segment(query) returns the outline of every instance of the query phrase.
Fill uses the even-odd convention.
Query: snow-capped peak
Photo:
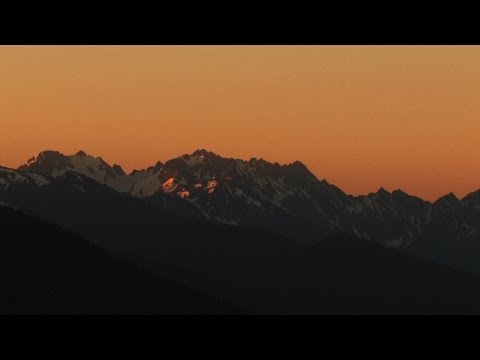
[[[127,192],[132,188],[134,180],[126,175],[122,168],[118,165],[111,166],[100,157],[94,157],[81,150],[73,155],[65,155],[57,151],[41,151],[38,155],[30,159],[23,165],[19,167],[19,170],[33,172],[49,176],[56,177],[60,176],[69,171],[73,171],[79,173],[95,180],[100,183],[108,185],[118,191]]]

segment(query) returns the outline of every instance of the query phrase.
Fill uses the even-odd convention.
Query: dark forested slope
[[[225,303],[220,299],[195,291],[175,282],[160,279],[146,271],[120,261],[89,242],[61,229],[57,226],[5,207],[0,207],[0,313],[5,314],[200,314],[238,313],[239,309]]]

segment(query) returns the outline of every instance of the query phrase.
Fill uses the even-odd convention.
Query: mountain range
[[[55,151],[45,151],[30,159],[16,170],[3,168],[0,173],[0,189],[27,178],[38,187],[49,184],[53,178],[59,178],[70,172],[81,174],[115,190],[166,208],[172,211],[194,215],[214,222],[262,227],[308,243],[336,231],[342,231],[395,248],[408,248],[414,243],[423,242],[426,234],[445,225],[451,241],[468,241],[480,235],[480,191],[473,192],[460,200],[451,193],[432,203],[398,190],[389,192],[381,188],[377,192],[362,196],[351,196],[324,180],[319,180],[299,161],[287,165],[273,164],[261,159],[252,158],[248,161],[224,158],[206,150],[197,150],[191,154],[187,154],[163,163],[159,162],[149,168],[126,174],[118,164],[110,165],[101,158],[88,155],[83,151],[67,156]]]
[[[476,278],[456,271],[466,271],[480,274],[478,237],[480,225],[479,191],[459,200],[451,193],[431,203],[397,190],[390,193],[383,189],[365,196],[351,196],[324,180],[319,180],[299,161],[284,166],[259,159],[241,160],[223,158],[204,149],[128,174],[118,165],[110,165],[102,159],[80,151],[74,155],[64,155],[56,151],[44,151],[17,169],[0,167],[0,204],[59,225],[65,230],[92,242],[120,260],[145,267],[158,275],[225,299],[229,302],[268,313],[408,313],[477,311],[470,301],[476,298]],[[452,292],[466,296],[457,302],[445,294]]]

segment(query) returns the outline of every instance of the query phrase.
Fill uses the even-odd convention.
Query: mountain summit
[[[133,184],[119,165],[115,165],[111,166],[100,157],[94,157],[81,150],[73,155],[65,155],[57,151],[41,151],[37,156],[30,159],[23,165],[17,169],[23,171],[33,172],[52,177],[57,177],[64,174],[69,171],[74,171],[91,178],[102,184],[105,184],[118,191],[124,192],[129,190]]]

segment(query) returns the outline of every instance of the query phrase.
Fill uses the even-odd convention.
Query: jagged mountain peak
[[[158,161],[157,162],[153,168],[153,171],[156,172],[160,170],[164,167],[164,164],[162,162]]]
[[[288,164],[285,165],[286,168],[292,169],[299,173],[302,173],[306,175],[314,176],[313,174],[308,168],[305,164],[300,161],[297,160],[292,163]]]
[[[69,163],[69,159],[65,155],[58,151],[52,150],[46,150],[42,151],[32,158],[28,159],[26,163],[18,167],[18,170],[27,171],[37,172],[46,175],[51,175],[54,171],[68,167]]]
[[[135,176],[139,175],[143,173],[157,173],[165,166],[161,161],[157,161],[155,165],[147,167],[148,168],[139,169],[135,169],[131,171],[128,175],[129,176]]]
[[[449,193],[439,198],[437,201],[440,200],[452,200],[456,201],[459,200],[456,195],[452,192]]]
[[[90,158],[94,159],[94,157],[87,154],[82,150],[79,151],[73,155],[66,155],[59,151],[55,150],[43,150],[35,156],[28,159],[26,163],[20,166],[19,169],[24,170],[29,170],[28,168],[32,166],[46,164],[56,164],[57,168],[63,166],[67,166],[69,162],[68,159],[75,157]],[[104,159],[96,158],[102,161]]]
[[[291,185],[295,187],[303,186],[307,183],[312,181],[317,182],[318,180],[314,174],[302,163],[298,161],[293,162],[293,163],[281,166],[282,173],[284,173],[287,182]]]
[[[198,164],[203,164],[203,165],[207,164],[218,163],[218,161],[228,160],[220,156],[215,153],[205,149],[197,149],[191,153],[187,153],[178,157],[169,160],[165,162],[165,167],[183,167],[183,164],[186,164],[188,166],[195,166]]]
[[[461,201],[467,204],[473,203],[476,205],[480,205],[480,189],[477,190],[472,192],[463,197]]]
[[[269,170],[270,169],[283,171],[285,170],[299,174],[314,176],[306,166],[306,165],[297,160],[292,163],[282,165],[277,162],[270,162],[262,158],[253,157],[248,160],[243,160],[243,159],[223,157],[215,153],[205,149],[198,149],[190,154],[185,154],[179,157],[169,160],[165,164],[166,167],[182,167],[185,162],[189,166],[196,166],[197,164],[206,165],[212,165],[218,168],[217,170],[223,167],[227,168],[236,164],[242,166],[248,166],[252,168]]]
[[[111,166],[100,157],[96,157],[89,155],[84,151],[80,150],[76,153],[72,155],[67,155],[55,150],[46,150],[41,152],[36,156],[32,158],[25,164],[19,167],[18,170],[32,172],[54,177],[62,176],[68,172],[73,171],[88,177],[102,184],[106,184],[118,191],[128,191],[134,183],[125,173],[121,166],[117,164]]]
[[[393,194],[391,193],[384,188],[382,187],[381,187],[375,192],[371,192],[366,195],[361,195],[359,196],[364,196],[372,198],[384,197],[386,196],[388,197]]]
[[[380,187],[375,194],[378,197],[385,198],[389,198],[392,194],[384,188],[382,187]]]
[[[281,165],[277,162],[272,163],[260,158],[254,158],[247,160],[232,158],[225,158],[205,149],[199,149],[190,154],[185,154],[167,161],[154,172],[150,168],[142,172],[134,172],[130,174],[141,178],[133,187],[131,192],[133,196],[148,197],[157,193],[174,192],[191,201],[207,201],[211,197],[224,196],[228,197],[233,196],[235,200],[248,201],[250,205],[260,206],[261,191],[269,191],[267,198],[271,198],[275,192],[281,191],[276,196],[282,199],[293,195],[302,190],[305,185],[319,182],[303,163],[296,161],[290,164]],[[207,198],[202,197],[202,193],[209,194]],[[302,196],[309,196],[305,192]],[[273,202],[279,203],[280,199]]]
[[[116,164],[115,163],[112,167],[112,168],[117,175],[122,176],[126,175],[126,174],[120,165]]]
[[[186,154],[189,156],[212,156],[214,157],[219,156],[213,152],[210,151],[205,149],[197,149],[191,154]]]
[[[287,166],[301,169],[305,169],[308,170],[308,169],[305,164],[304,165],[301,161],[297,160],[296,160],[292,163],[287,165]]]
[[[427,205],[431,205],[431,202],[424,200],[423,199],[413,195],[409,194],[404,191],[400,189],[396,189],[391,192],[392,197],[396,199],[408,200],[409,201],[414,201],[418,203],[423,203]]]
[[[35,156],[29,159],[23,166],[27,165],[31,165],[35,163],[53,162],[57,161],[63,161],[66,159],[70,159],[78,157],[79,158],[85,158],[94,159],[102,162],[108,165],[103,159],[102,157],[97,157],[87,154],[85,151],[81,150],[72,155],[66,155],[59,151],[55,150],[45,150],[40,152]],[[115,165],[119,167],[121,166]]]
[[[65,155],[58,151],[54,150],[45,150],[40,152],[35,156],[30,158],[26,163],[26,164],[30,164],[35,162],[39,162],[47,160],[52,160],[61,158],[65,157]]]
[[[52,156],[56,156],[61,155],[59,156],[64,156],[64,154],[59,151],[55,150],[44,150],[38,153],[40,154],[36,155],[41,158],[44,157]]]
[[[454,207],[463,206],[463,204],[452,191],[449,193],[437,199],[433,204],[433,205],[438,206],[447,206],[449,207],[456,206]]]

